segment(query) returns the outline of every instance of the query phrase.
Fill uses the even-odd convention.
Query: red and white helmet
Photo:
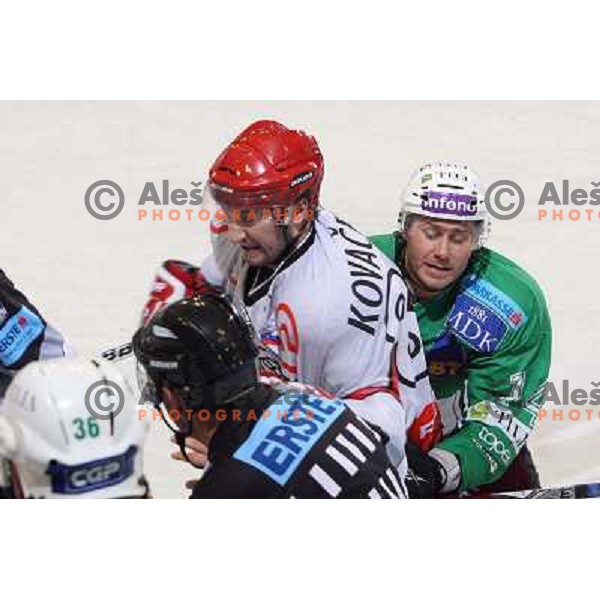
[[[324,174],[324,161],[315,138],[301,131],[289,129],[276,121],[262,120],[250,125],[221,153],[211,168],[206,188],[216,203],[227,207],[243,209],[270,207],[286,207],[302,197],[307,197],[310,210],[318,207],[320,188]]]
[[[437,161],[424,164],[415,172],[401,198],[401,208],[398,221],[400,231],[404,231],[407,216],[413,214],[441,219],[459,221],[473,221],[482,223],[478,244],[479,248],[486,242],[490,232],[490,217],[486,207],[484,191],[479,176],[466,164],[447,161]]]
[[[60,358],[31,363],[19,371],[11,383],[0,406],[0,458],[10,463],[10,487],[16,497],[33,498],[107,498],[144,497],[148,491],[143,472],[143,448],[149,424],[139,417],[136,392],[127,378],[112,364],[93,360],[77,360]],[[102,409],[109,411],[102,416],[97,413]]]

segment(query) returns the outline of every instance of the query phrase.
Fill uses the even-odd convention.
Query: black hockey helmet
[[[173,407],[169,400],[175,395],[183,405],[175,408],[195,411],[205,408],[209,410],[228,405],[244,397],[258,385],[257,350],[254,338],[254,333],[247,314],[224,296],[215,292],[208,292],[175,302],[160,311],[134,335],[133,342],[134,353],[148,380],[141,385],[145,396],[158,406],[165,404],[170,411]]]

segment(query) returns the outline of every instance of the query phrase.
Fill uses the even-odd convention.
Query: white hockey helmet
[[[12,381],[0,406],[0,457],[10,460],[11,487],[16,497],[35,498],[118,498],[147,496],[148,488],[143,472],[143,447],[148,429],[147,420],[139,418],[136,393],[130,383],[117,368],[109,363],[93,360],[77,360],[60,358],[31,363],[21,370]]]
[[[481,227],[477,247],[483,246],[489,237],[491,224],[485,201],[485,194],[479,177],[467,164],[445,161],[436,161],[424,164],[415,172],[401,198],[401,208],[398,220],[400,233],[405,230],[407,217],[412,214],[448,220],[481,222]]]

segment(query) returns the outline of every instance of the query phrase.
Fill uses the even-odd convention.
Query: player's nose
[[[435,249],[435,256],[442,260],[447,260],[449,256],[449,240],[447,236],[441,235],[436,242]]]

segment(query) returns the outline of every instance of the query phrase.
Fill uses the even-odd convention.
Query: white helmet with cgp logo
[[[139,396],[132,385],[117,368],[109,363],[95,360],[77,360],[60,358],[31,363],[16,374],[0,406],[0,455],[4,460],[11,495],[23,498],[109,498],[144,497],[148,495],[148,486],[143,473],[143,448],[149,424],[139,416],[137,401]]]
[[[412,214],[447,220],[481,222],[479,233],[478,247],[483,246],[489,237],[491,223],[485,200],[485,195],[479,176],[466,164],[447,161],[438,161],[424,164],[415,172],[401,198],[401,208],[398,221],[401,233],[405,230],[407,217]]]

